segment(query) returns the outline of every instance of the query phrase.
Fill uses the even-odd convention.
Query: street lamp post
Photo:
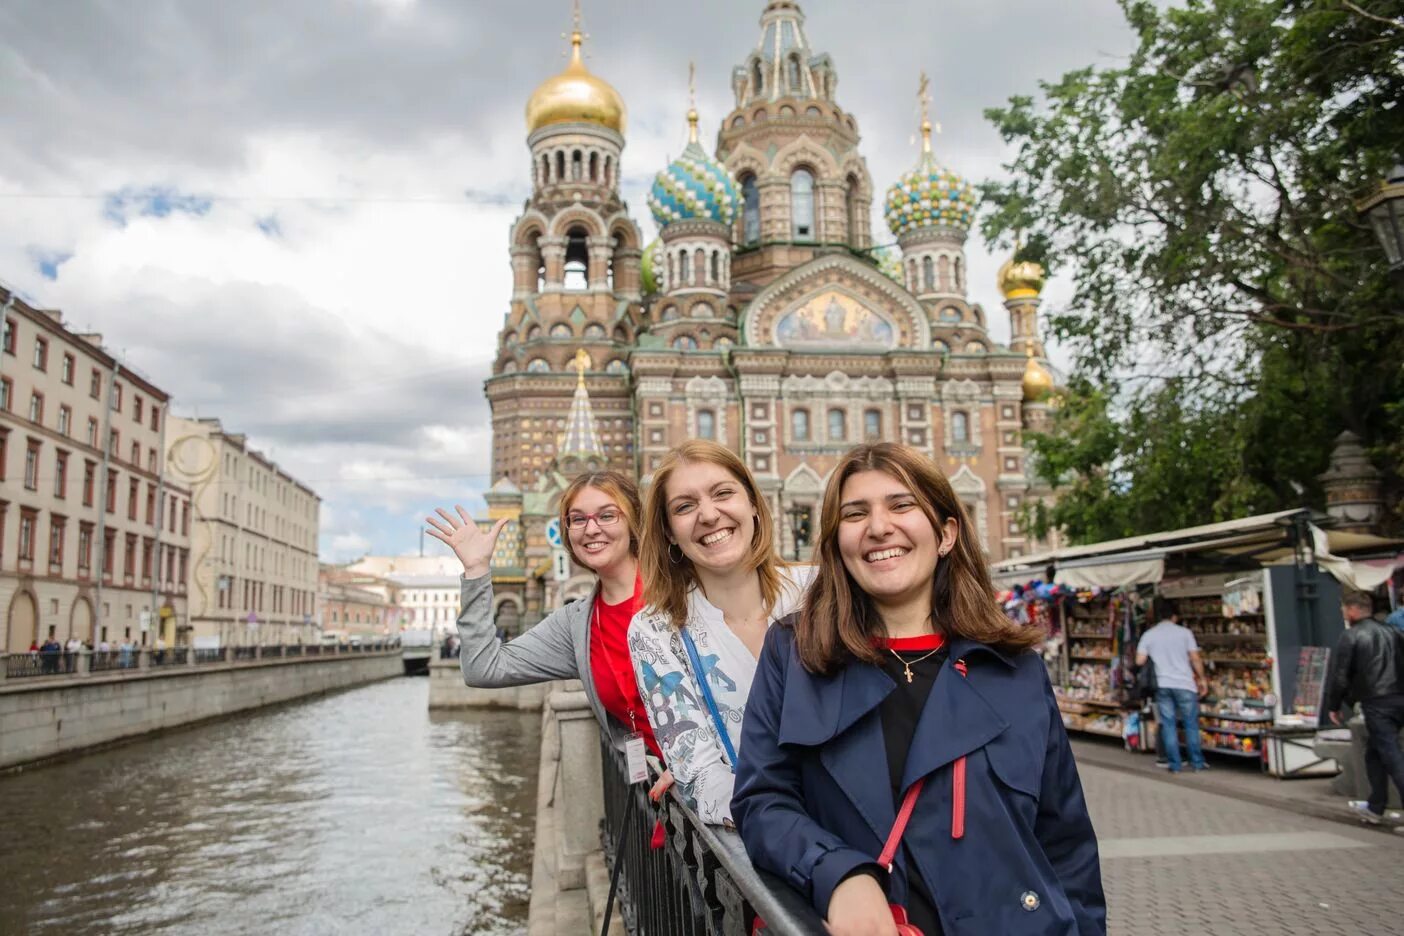
[[[1391,273],[1397,276],[1404,274],[1404,163],[1394,165],[1388,179],[1381,183],[1378,190],[1355,204],[1359,214],[1369,222],[1386,256]]]

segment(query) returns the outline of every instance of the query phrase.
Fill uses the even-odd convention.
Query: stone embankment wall
[[[441,659],[436,655],[430,664],[429,709],[504,708],[531,711],[540,711],[552,684],[544,683],[504,689],[480,689],[468,687],[464,682],[458,659]]]
[[[0,769],[28,764],[93,747],[261,707],[386,679],[403,674],[399,650],[316,659],[270,659],[212,666],[182,666],[151,670],[131,670],[108,676],[96,674],[82,678],[0,681]]]

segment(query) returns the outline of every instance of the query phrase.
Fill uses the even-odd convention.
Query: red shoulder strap
[[[915,782],[908,790],[904,797],[901,807],[878,860],[879,864],[890,873],[894,859],[906,826],[914,809],[917,798],[926,781],[924,777]]]

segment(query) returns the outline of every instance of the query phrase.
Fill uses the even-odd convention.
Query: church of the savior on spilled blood
[[[590,585],[559,549],[558,498],[571,476],[591,468],[615,468],[646,482],[668,448],[690,438],[716,439],[741,455],[770,499],[785,557],[806,557],[827,475],[847,448],[866,439],[899,440],[928,454],[947,472],[992,562],[1033,551],[1016,518],[1027,500],[1048,496],[1030,476],[1021,433],[1046,421],[1052,383],[1037,325],[1043,269],[1028,263],[1005,263],[998,284],[1011,325],[1008,347],[991,340],[986,309],[971,299],[964,248],[977,202],[971,185],[934,158],[926,119],[920,160],[886,190],[881,209],[898,247],[876,248],[871,221],[875,188],[860,150],[859,121],[839,104],[834,60],[811,45],[797,1],[768,0],[758,41],[731,74],[735,107],[723,120],[712,153],[698,141],[698,113],[689,110],[690,143],[657,176],[647,202],[661,235],[647,245],[619,192],[627,111],[620,93],[585,67],[578,23],[567,68],[538,87],[526,105],[532,194],[509,232],[514,289],[486,387],[494,425],[489,516],[511,516],[493,563],[500,623],[508,632]]]

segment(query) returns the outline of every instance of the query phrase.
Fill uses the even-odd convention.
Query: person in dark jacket
[[[1370,791],[1367,801],[1358,809],[1365,822],[1379,825],[1387,806],[1388,784],[1391,779],[1404,798],[1404,755],[1399,742],[1399,733],[1404,727],[1404,633],[1373,617],[1371,597],[1363,592],[1349,592],[1343,599],[1343,611],[1348,625],[1333,652],[1323,706],[1334,723],[1341,723],[1339,711],[1346,703],[1359,703],[1368,736],[1365,754],[1365,768]]]
[[[837,465],[824,495],[815,575],[801,610],[768,632],[746,711],[732,813],[752,862],[782,877],[809,899],[835,935],[897,932],[888,903],[901,905],[924,934],[1101,934],[1107,918],[1096,839],[1066,734],[1042,660],[1030,650],[1044,635],[1005,618],[996,602],[979,544],[947,479],[928,458],[904,446],[884,443],[856,447]],[[884,868],[876,861],[909,792],[919,790],[894,860]]]

